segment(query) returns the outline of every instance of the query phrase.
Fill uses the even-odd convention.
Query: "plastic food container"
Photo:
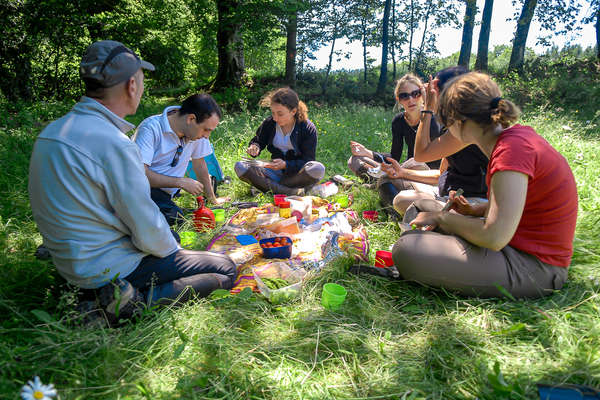
[[[279,204],[279,213],[280,217],[284,218],[288,218],[292,215],[291,214],[290,202],[286,201],[280,201]]]
[[[286,264],[282,262],[275,262],[254,270],[253,274],[260,292],[273,304],[278,304],[296,298],[300,294],[304,276],[306,275],[306,271],[302,269],[293,270]],[[277,289],[271,289],[264,283],[263,278],[280,278],[290,282],[289,286],[284,287]]]
[[[288,237],[281,236],[265,239],[260,240],[259,243],[262,249],[264,258],[279,258],[281,259],[290,258],[292,253],[292,240]],[[285,246],[273,247],[263,247],[263,245],[268,243],[273,244],[279,238],[285,238],[289,244]]]

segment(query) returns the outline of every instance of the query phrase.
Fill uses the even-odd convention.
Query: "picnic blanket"
[[[284,262],[292,269],[303,269],[308,273],[321,270],[327,263],[340,256],[349,255],[360,261],[368,261],[369,246],[367,232],[354,210],[342,208],[316,196],[307,196],[303,199],[311,201],[313,218],[307,220],[302,219],[299,225],[301,232],[292,234],[279,234],[269,231],[268,224],[259,224],[260,220],[264,220],[265,214],[272,214],[275,219],[277,208],[271,204],[240,210],[226,222],[223,226],[213,237],[207,247],[208,251],[226,254],[231,257],[238,267],[238,277],[231,292],[238,293],[248,286],[254,291],[258,291],[253,273],[253,269],[262,268],[273,262]],[[266,259],[262,257],[262,250],[258,243],[242,246],[237,239],[237,235],[251,235],[258,240],[278,236],[289,236],[293,242],[292,256],[288,259]]]

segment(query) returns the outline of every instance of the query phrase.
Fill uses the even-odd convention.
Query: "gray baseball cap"
[[[87,49],[80,63],[80,77],[83,79],[89,79],[95,81],[102,87],[110,87],[127,80],[141,68],[153,71],[156,69],[152,64],[142,60],[131,50],[119,42],[110,40],[103,40],[91,44]]]

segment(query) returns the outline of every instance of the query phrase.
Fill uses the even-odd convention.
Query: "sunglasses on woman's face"
[[[183,150],[183,146],[181,145],[179,145],[177,149],[173,159],[171,163],[171,167],[175,167],[178,164],[180,156],[181,155]]]
[[[415,99],[420,97],[421,95],[421,91],[422,90],[418,89],[408,93],[410,92],[403,92],[398,94],[399,101],[400,100],[405,100],[409,99],[409,97],[415,98]]]

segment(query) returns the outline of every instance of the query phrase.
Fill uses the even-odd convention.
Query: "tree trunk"
[[[328,81],[328,77],[330,73],[332,65],[332,61],[334,52],[335,44],[337,36],[337,26],[335,26],[334,29],[333,39],[330,53],[329,57],[329,61],[327,67],[325,77],[322,86],[322,95],[325,95],[326,93]]]
[[[391,53],[393,68],[393,81],[397,80],[396,79],[397,71],[396,65],[395,48],[396,43],[395,26],[395,0],[392,0],[392,18],[391,16],[392,22],[392,38],[393,38],[391,42]]]
[[[534,15],[535,8],[538,0],[525,0],[519,20],[518,18],[517,28],[513,42],[513,46],[508,69],[510,71],[520,71],[523,67],[526,44],[529,28]]]
[[[418,53],[416,58],[415,71],[419,68],[423,58],[423,52],[426,35],[427,34],[428,20],[429,19],[433,3],[433,2],[430,1],[428,5],[424,20],[424,28],[422,37]]]
[[[598,4],[598,7],[596,11],[596,30],[597,48],[597,57],[600,61],[600,4]]]
[[[493,5],[494,0],[485,0],[485,3],[483,11],[481,27],[478,43],[478,47],[477,56],[475,64],[475,70],[486,71],[488,70],[489,35],[490,36]]]
[[[213,88],[236,87],[241,86],[243,76],[245,72],[243,44],[240,32],[242,25],[236,15],[236,10],[239,5],[239,0],[217,0],[218,23],[217,34],[218,68],[216,77]]]
[[[412,72],[412,48],[414,29],[414,0],[411,0],[410,5],[410,24],[409,45],[409,57],[408,70]]]
[[[461,44],[461,48],[459,57],[458,64],[469,68],[469,63],[471,54],[472,46],[472,41],[474,22],[477,7],[476,6],[476,0],[465,0],[466,6],[464,21],[463,32]]]
[[[384,93],[385,88],[387,81],[387,63],[388,53],[389,31],[389,22],[390,14],[391,0],[386,0],[385,5],[383,19],[382,46],[382,54],[381,69],[378,86],[377,85],[376,95],[380,95]]]
[[[363,78],[365,87],[367,84],[368,77],[367,74],[368,70],[367,47],[367,34],[368,36],[366,18],[363,18],[361,22],[362,34],[363,56],[364,78]]]
[[[287,26],[286,58],[285,80],[291,88],[295,88],[296,84],[296,65],[297,43],[297,12],[294,12],[289,18]]]

